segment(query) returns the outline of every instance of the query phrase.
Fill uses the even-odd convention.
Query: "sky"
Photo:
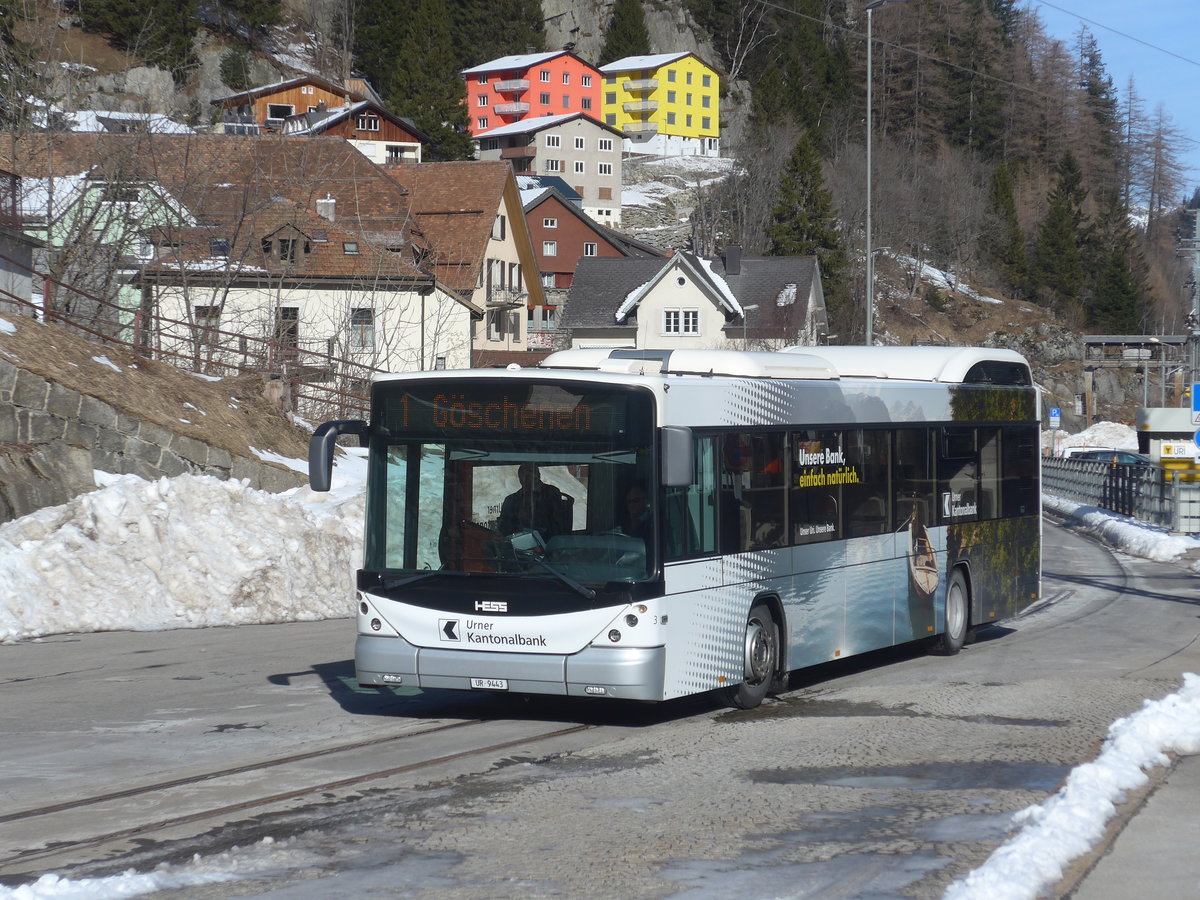
[[[1134,78],[1135,89],[1143,101],[1146,114],[1153,115],[1160,102],[1176,127],[1191,140],[1184,143],[1186,151],[1182,161],[1189,167],[1187,195],[1200,184],[1200,109],[1196,87],[1200,80],[1200,3],[1195,0],[1149,0],[1143,3],[1126,0],[1057,0],[1053,3],[1027,0],[1020,5],[1025,9],[1036,10],[1048,34],[1072,47],[1082,23],[1097,40],[1106,69],[1120,95],[1124,99],[1130,75]]]
[[[350,617],[354,569],[360,556],[365,463],[361,451],[351,450],[336,465],[330,493],[318,495],[304,486],[279,495],[257,491],[240,482],[190,475],[156,481],[96,472],[97,490],[0,526],[0,645],[56,634],[120,630],[153,630]],[[1097,843],[1126,793],[1147,782],[1147,770],[1166,764],[1165,752],[1200,753],[1200,677],[1189,673],[1175,693],[1145,702],[1141,710],[1112,724],[1098,757],[1076,767],[1058,792],[1013,817],[1013,835],[981,866],[948,888],[943,900],[1034,900],[1042,889],[1057,882],[1066,866]],[[193,885],[234,881],[254,872],[297,863],[269,838],[257,844],[180,864],[96,879],[69,880],[51,872],[28,884],[0,888],[0,900],[113,900]],[[1170,562],[1200,544],[1198,539],[1175,536],[1112,513],[1045,496],[1045,506],[1077,520],[1082,529],[1133,555]],[[1106,422],[1062,442],[1066,445],[1137,446],[1133,428]],[[268,456],[305,472],[305,461]]]

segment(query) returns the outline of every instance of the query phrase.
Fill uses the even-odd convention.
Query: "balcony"
[[[623,131],[627,134],[652,134],[658,132],[658,123],[654,122],[631,122],[623,125]]]
[[[624,103],[622,108],[627,113],[637,113],[652,112],[658,109],[658,102],[654,100],[647,100],[643,101],[634,101]]]
[[[528,296],[526,292],[513,289],[501,288],[491,288],[488,292],[486,300],[487,308],[507,308],[524,307]]]
[[[627,80],[622,84],[626,91],[632,93],[641,93],[653,91],[658,87],[658,80],[653,78]]]
[[[530,83],[528,79],[509,79],[498,81],[494,84],[494,90],[498,93],[518,93],[530,89]]]
[[[537,149],[535,145],[524,145],[520,146],[512,146],[500,148],[500,158],[504,160],[531,159],[536,157],[537,153]]]
[[[503,116],[508,115],[524,115],[530,111],[530,104],[527,102],[508,102],[494,105],[495,114]]]

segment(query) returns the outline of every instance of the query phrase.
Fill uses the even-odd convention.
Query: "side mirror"
[[[661,447],[662,452],[661,481],[665,487],[683,487],[691,485],[693,476],[693,442],[691,429],[683,426],[664,426],[661,430],[662,434]]]
[[[310,486],[311,490],[324,493],[330,489],[333,455],[337,437],[343,434],[356,434],[359,438],[360,446],[367,446],[369,433],[368,423],[362,420],[335,420],[320,425],[314,432],[310,439],[308,459]]]

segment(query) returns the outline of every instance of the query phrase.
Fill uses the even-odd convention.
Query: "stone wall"
[[[252,487],[277,493],[307,482],[300,473],[252,457],[238,456],[120,410],[99,399],[78,392],[0,359],[0,522],[8,521],[46,506],[57,505],[94,488],[93,470],[134,475],[150,480],[191,473],[247,480]]]

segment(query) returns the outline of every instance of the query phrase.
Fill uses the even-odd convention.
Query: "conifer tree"
[[[1012,180],[1008,165],[1002,161],[996,165],[990,182],[987,206],[988,222],[982,236],[982,251],[1014,293],[1020,294],[1027,288],[1028,266],[1024,237],[1017,213]]]
[[[545,49],[545,31],[540,0],[456,0],[452,5],[453,44],[460,68],[466,68],[504,56],[539,52]]]
[[[1105,193],[1086,253],[1087,269],[1091,274],[1091,298],[1086,310],[1088,326],[1098,333],[1121,334],[1140,334],[1150,305],[1146,262],[1136,233],[1130,224],[1128,212],[1115,189]]]
[[[824,186],[820,157],[808,136],[804,134],[797,143],[781,175],[776,202],[772,209],[770,222],[765,229],[769,241],[768,256],[816,256],[819,263],[829,315],[836,320],[847,306],[845,280],[848,262],[839,231],[831,194]]]
[[[431,160],[468,159],[473,154],[473,145],[467,130],[467,108],[465,104],[465,85],[452,49],[449,11],[446,0],[419,0],[406,27],[395,66],[388,103],[400,115],[409,117],[433,139],[423,152]]]
[[[1058,181],[1050,193],[1047,213],[1038,230],[1032,272],[1033,281],[1045,304],[1061,307],[1078,304],[1085,285],[1083,249],[1088,236],[1082,205],[1087,193],[1082,183],[1082,173],[1073,155],[1068,150],[1057,165]]]
[[[649,33],[646,27],[641,0],[614,0],[612,21],[606,32],[597,65],[601,66],[628,56],[648,55],[650,51]]]

